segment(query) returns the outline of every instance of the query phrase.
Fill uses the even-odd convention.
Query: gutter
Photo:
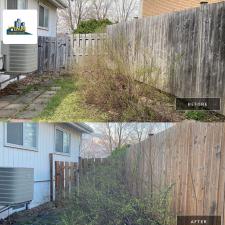
[[[63,0],[47,0],[58,8],[63,9],[64,9],[68,7],[65,1]]]
[[[88,134],[93,133],[93,129],[89,126],[84,123],[65,123],[67,124],[73,128],[74,128],[82,132],[82,133],[86,133]]]

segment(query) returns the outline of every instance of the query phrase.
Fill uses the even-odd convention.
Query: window
[[[39,26],[41,27],[48,28],[49,13],[49,9],[46,7],[42,5],[39,5]]]
[[[10,145],[19,146],[24,148],[35,149],[37,148],[37,124],[35,123],[12,123],[8,122],[6,128],[6,143]]]
[[[70,134],[69,134],[66,132],[60,129],[56,129],[55,142],[55,151],[58,152],[66,153],[70,153]]]
[[[27,9],[27,0],[7,0],[7,9]]]

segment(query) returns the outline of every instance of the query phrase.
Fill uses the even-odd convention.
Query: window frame
[[[36,147],[30,147],[22,145],[20,145],[9,143],[7,141],[7,123],[8,122],[4,123],[4,146],[7,147],[19,149],[24,150],[26,150],[38,152],[38,148],[39,144],[38,139],[39,141],[39,125],[40,124],[36,123]],[[20,122],[23,124],[23,142],[24,140],[24,122]]]
[[[57,126],[55,126],[54,133],[54,153],[57,154],[62,155],[71,156],[71,132],[70,132],[67,130],[61,127]],[[60,152],[56,151],[56,131],[58,130],[62,132],[67,134],[68,136],[69,134],[69,150],[68,154],[66,151],[65,153],[63,148],[63,152]],[[64,149],[64,146],[63,147]]]
[[[21,9],[19,10],[24,10],[28,9],[28,0],[25,0],[25,9]],[[6,1],[6,9],[8,9],[8,0],[4,0]],[[17,1],[17,10],[18,8],[18,0]]]
[[[49,17],[50,13],[49,12],[50,12],[49,7],[42,3],[39,3],[38,6],[38,28],[40,29],[47,30],[48,32],[49,28],[49,21],[50,21]],[[48,26],[47,27],[43,26],[40,26],[39,21],[40,23],[40,7],[41,5],[44,9],[44,20],[45,18],[45,12],[46,8],[48,11]]]

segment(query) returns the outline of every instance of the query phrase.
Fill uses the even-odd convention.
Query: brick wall
[[[207,0],[142,0],[142,16],[149,16],[158,15],[171,12],[178,11],[179,11],[190,8],[199,7],[201,1],[207,1]],[[209,3],[214,3],[221,2],[224,0],[208,0],[208,2]]]

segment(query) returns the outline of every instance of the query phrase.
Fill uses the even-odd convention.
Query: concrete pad
[[[44,94],[39,96],[42,98],[48,98],[49,99],[55,96],[55,94],[49,94],[44,93]]]
[[[16,114],[17,110],[15,109],[4,109],[0,110],[0,118],[8,118],[12,117]]]
[[[10,102],[8,101],[0,101],[0,109],[2,109],[6,106],[10,104]]]
[[[11,102],[15,100],[20,96],[18,95],[7,95],[9,96],[4,96],[0,97],[0,101],[10,101]]]
[[[14,104],[10,104],[3,109],[14,109],[18,111],[22,109],[27,105],[25,104],[16,104],[12,103]]]
[[[40,96],[41,97],[39,97],[33,101],[33,104],[38,104],[42,105],[43,104],[47,104],[49,102],[50,98],[44,98]]]
[[[35,104],[31,104],[27,109],[23,111],[16,115],[17,118],[26,119],[34,119],[32,118],[36,117],[42,112],[46,105],[45,104],[41,105]]]
[[[61,87],[51,87],[52,92],[53,91],[57,91],[61,90]]]

